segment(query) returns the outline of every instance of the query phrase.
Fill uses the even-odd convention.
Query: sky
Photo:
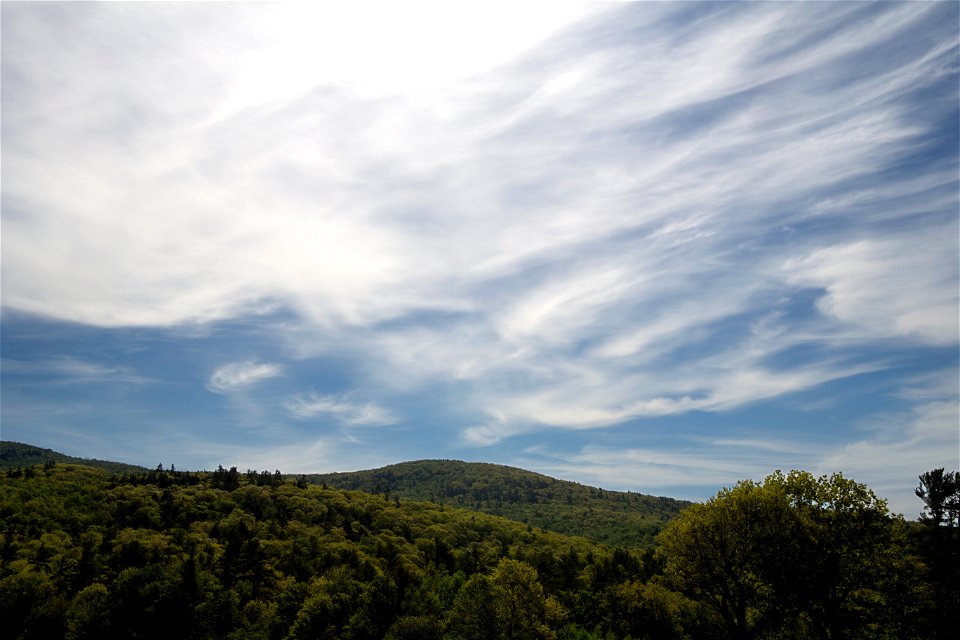
[[[868,485],[910,520],[920,515],[916,476],[932,468],[960,469],[960,57],[960,4],[954,2],[580,3],[29,3],[3,2],[2,13],[2,261],[0,304],[2,437],[80,456],[189,469],[227,467],[295,473],[349,471],[427,457],[496,462],[604,488],[703,500],[743,479],[761,480],[776,469],[842,474]]]

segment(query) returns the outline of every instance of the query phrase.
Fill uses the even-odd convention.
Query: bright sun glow
[[[364,97],[420,93],[460,81],[503,64],[588,13],[590,6],[577,2],[470,3],[421,2],[417,3],[288,3],[249,8],[251,44],[242,51],[236,67],[238,74],[231,97],[221,110],[221,116],[248,106],[292,98],[318,86],[338,87]]]

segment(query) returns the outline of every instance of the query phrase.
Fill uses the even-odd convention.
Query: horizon
[[[777,469],[837,473],[865,484],[907,518],[920,512],[916,477],[934,468],[960,469],[960,9],[958,3],[578,3],[366,5],[361,7],[231,3],[2,3],[2,264],[0,296],[0,414],[3,438],[82,457],[193,468],[279,469],[286,474],[363,470],[424,458],[502,464],[592,486],[702,501],[743,479],[761,480]]]
[[[545,475],[527,469],[483,461],[474,461],[446,458],[420,458],[400,461],[373,468],[353,469],[342,471],[303,473],[289,473],[281,469],[241,469],[237,467],[227,467],[218,463],[218,468],[226,469],[234,468],[241,473],[247,473],[251,471],[258,473],[266,472],[271,473],[278,471],[284,476],[288,478],[301,475],[306,476],[314,475],[321,476],[383,470],[388,468],[424,462],[448,462],[472,465],[481,465],[494,466],[539,475]],[[146,473],[162,466],[162,470],[180,473],[214,473],[217,468],[178,468],[174,460],[169,464],[161,461],[156,465],[152,467],[141,465],[132,465],[142,468]],[[602,490],[611,493],[638,493],[634,491],[620,491],[598,486],[585,485],[574,480],[570,480],[548,476],[544,476],[550,479]],[[88,458],[73,456],[66,452],[43,448],[42,450],[60,454],[80,460],[91,460],[99,462],[128,464],[132,464],[122,460],[108,460],[97,458]],[[30,443],[2,440],[0,442],[24,445],[34,447]],[[674,499],[670,496],[649,494],[640,494],[660,498]]]

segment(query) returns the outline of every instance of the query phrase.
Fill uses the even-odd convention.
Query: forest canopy
[[[407,499],[434,502],[489,513],[561,533],[584,536],[596,541],[618,546],[652,548],[657,534],[690,503],[682,500],[631,492],[610,491],[550,477],[516,468],[486,463],[472,463],[449,460],[422,460],[391,465],[383,468],[353,472],[307,475],[306,481],[337,488],[359,490]]]
[[[234,468],[203,473],[166,470],[122,474],[54,461],[0,473],[0,615],[9,638],[446,638],[466,640],[476,638],[942,638],[956,621],[957,529],[946,508],[940,522],[909,523],[887,513],[886,504],[867,487],[839,475],[817,477],[804,472],[774,473],[761,483],[745,481],[685,510],[658,535],[656,550],[618,548],[474,511],[365,492],[326,488],[266,471],[242,473]]]

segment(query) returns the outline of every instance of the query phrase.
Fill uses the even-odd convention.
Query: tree
[[[405,616],[397,619],[390,628],[384,640],[441,640],[442,636],[443,626],[438,619],[428,616]]]
[[[670,639],[685,638],[682,627],[687,620],[692,617],[692,603],[681,595],[655,583],[632,581],[627,581],[619,585],[609,588],[606,594],[604,627],[611,629],[618,637]]]
[[[528,563],[503,557],[491,575],[493,600],[503,640],[532,640],[551,637],[551,633],[545,622],[546,604],[542,585],[540,584],[536,570]]]
[[[455,598],[448,615],[450,637],[456,640],[486,640],[499,637],[498,622],[493,600],[492,586],[489,577],[483,574],[474,574],[463,585]]]
[[[787,541],[784,531],[793,528],[792,515],[784,495],[748,481],[742,481],[732,489],[723,489],[706,503],[691,506],[658,536],[659,554],[665,562],[664,573],[669,583],[694,600],[700,602],[715,613],[732,639],[751,638],[762,630],[774,610],[770,585],[763,575],[763,557],[771,549],[781,548]]]
[[[913,621],[908,621],[914,606],[913,592],[916,577],[907,558],[905,526],[901,519],[889,517],[886,502],[877,496],[865,485],[843,477],[840,473],[815,477],[807,472],[793,471],[786,475],[777,472],[766,479],[766,486],[785,494],[798,526],[790,535],[789,553],[767,553],[767,572],[784,612],[809,625],[814,638],[877,638],[897,627],[909,628]]]
[[[940,526],[945,525],[949,527],[957,526],[960,515],[960,472],[945,472],[944,468],[938,468],[924,473],[919,476],[920,483],[914,493],[924,502],[924,512],[921,516],[921,521],[934,526]]]
[[[960,472],[947,472],[941,467],[919,475],[920,484],[914,492],[924,503],[924,510],[919,520],[926,525],[921,536],[920,554],[926,564],[931,585],[934,606],[933,627],[936,638],[953,637],[960,623],[960,531],[958,527],[960,515]]]
[[[536,571],[532,566],[525,562],[502,557],[491,575],[475,574],[464,583],[456,597],[448,614],[450,637],[461,640],[494,640],[536,640],[555,637],[546,622],[548,610],[553,617],[562,617],[559,603],[552,601],[548,604]]]
[[[807,472],[793,471],[786,475],[776,471],[761,484],[745,481],[730,489],[724,489],[706,503],[689,508],[658,537],[668,583],[715,612],[731,638],[774,637],[827,638],[876,638],[905,625],[914,585],[906,553],[903,523],[888,516],[886,504],[865,486],[837,474],[816,478]]]
[[[107,589],[103,584],[94,583],[81,590],[73,600],[66,614],[67,622],[67,628],[66,639],[75,640],[101,638],[106,636],[110,625],[110,597]]]

